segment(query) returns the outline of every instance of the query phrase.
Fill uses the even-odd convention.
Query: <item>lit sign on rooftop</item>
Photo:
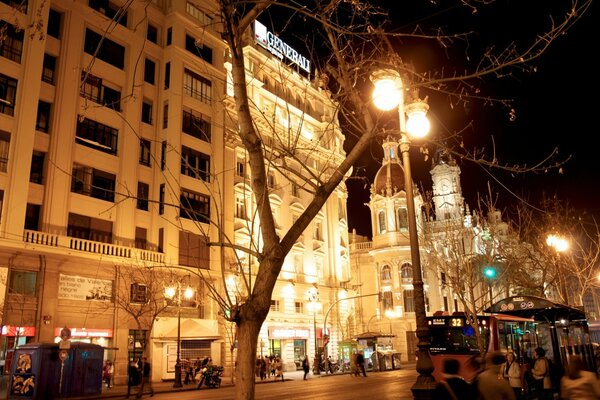
[[[310,73],[310,61],[268,30],[266,26],[255,20],[255,25],[254,29],[255,33],[255,39],[258,44],[265,48],[278,58],[282,60],[285,58],[297,65],[305,71]]]

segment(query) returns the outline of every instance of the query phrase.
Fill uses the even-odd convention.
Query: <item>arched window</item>
[[[408,219],[407,208],[405,207],[401,207],[397,209],[398,229],[400,231],[408,231]]]
[[[385,265],[382,267],[381,274],[381,280],[384,281],[391,281],[391,269],[389,265]]]
[[[379,231],[379,233],[385,233],[386,231],[386,216],[385,211],[380,211],[378,215]]]
[[[412,264],[406,263],[401,266],[400,270],[401,282],[404,283],[412,283],[413,277],[413,269],[411,265]]]

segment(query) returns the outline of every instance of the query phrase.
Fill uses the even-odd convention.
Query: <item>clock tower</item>
[[[433,185],[433,200],[435,212],[435,219],[438,221],[463,218],[465,214],[464,201],[460,184],[460,169],[451,155],[444,150],[440,150],[435,155],[433,161],[433,166],[430,172],[432,177]]]

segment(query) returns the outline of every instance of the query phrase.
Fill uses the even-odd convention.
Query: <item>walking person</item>
[[[280,358],[278,356],[275,360],[275,368],[276,374],[275,378],[277,379],[277,378],[281,377],[281,380],[284,381],[283,368],[283,366]]]
[[[560,398],[566,400],[595,400],[600,398],[600,383],[597,378],[595,373],[585,370],[585,366],[581,357],[576,355],[570,356],[569,364],[567,368],[567,373],[561,380]]]
[[[111,383],[113,372],[113,365],[111,361],[107,360],[106,360],[104,365],[103,368],[102,376],[103,380],[104,381],[107,388],[111,388]]]
[[[444,359],[443,370],[443,380],[437,383],[434,393],[433,399],[440,400],[474,400],[476,392],[474,387],[459,375],[460,369],[460,363],[457,359],[451,358]]]
[[[508,350],[506,356],[506,362],[502,364],[501,373],[502,378],[508,381],[515,394],[516,399],[521,399],[522,387],[521,373],[521,369],[518,361],[516,358],[515,354],[512,350]]]
[[[352,375],[355,376],[359,376],[359,371],[357,363],[357,353],[355,352],[353,352],[351,356],[351,361]]]
[[[507,380],[501,378],[500,370],[502,366],[506,361],[505,357],[501,352],[496,351],[488,353],[486,357],[486,369],[477,376],[477,387],[478,399],[483,400],[516,400],[515,394]]]
[[[128,373],[127,396],[128,399],[130,395],[132,388],[139,385],[141,382],[141,378],[140,373],[137,362],[133,360],[131,360],[128,366]]]
[[[356,359],[356,361],[358,368],[359,372],[361,372],[364,377],[367,377],[365,365],[365,360],[364,356],[362,352],[358,352]]]
[[[154,392],[151,381],[151,365],[147,358],[148,357],[142,357],[142,369],[141,367],[142,378],[140,388],[136,396],[139,400],[143,395],[145,391],[150,392],[150,397],[154,396]]]
[[[534,363],[531,372],[535,388],[536,398],[540,400],[553,400],[553,392],[550,371],[550,365],[545,356],[546,352],[542,347],[537,347],[534,351]]]
[[[303,380],[306,380],[310,370],[310,366],[309,362],[308,357],[306,354],[304,358],[302,361],[302,368],[304,372]]]

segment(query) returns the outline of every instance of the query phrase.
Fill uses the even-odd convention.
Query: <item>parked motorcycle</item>
[[[220,386],[224,369],[222,366],[206,366],[201,371],[201,377],[197,386],[197,389],[200,389],[203,384],[210,388],[217,388]]]

